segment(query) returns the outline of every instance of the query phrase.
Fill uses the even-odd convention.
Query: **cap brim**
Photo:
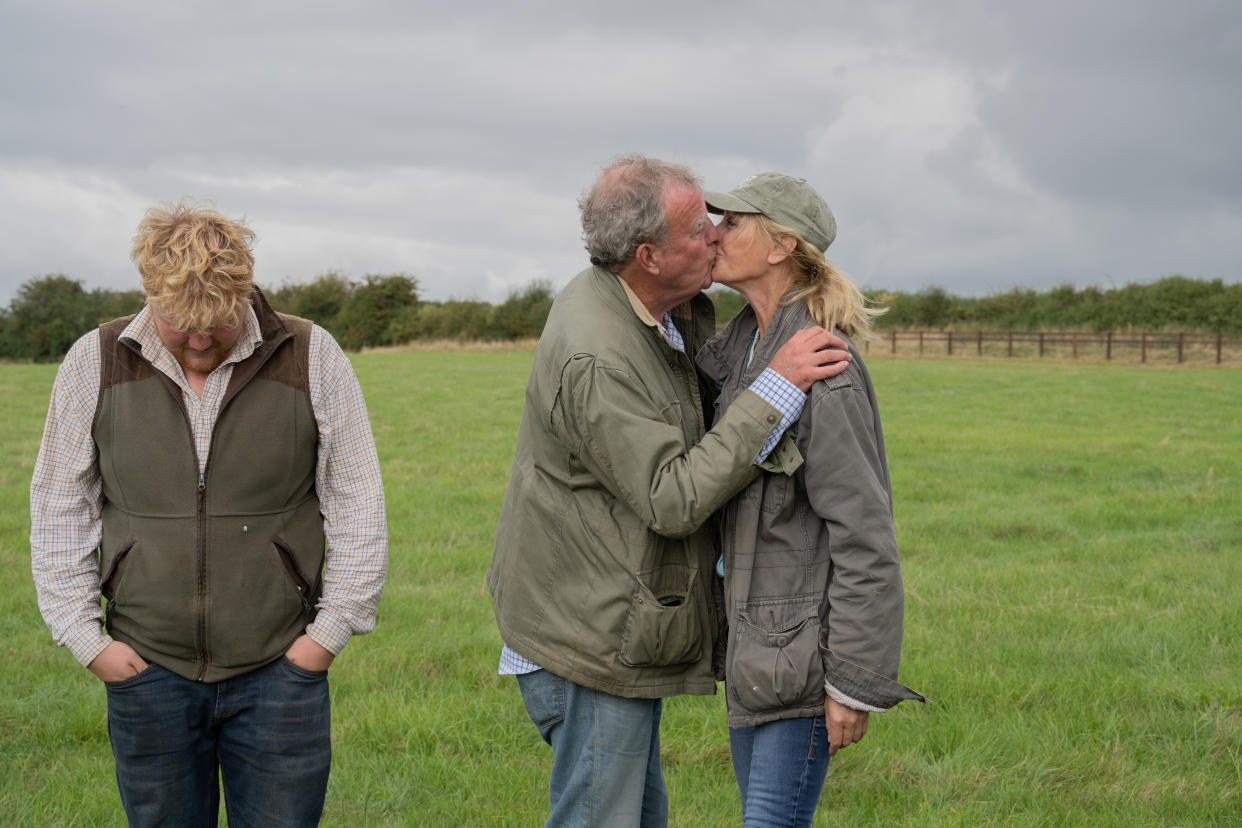
[[[704,198],[708,211],[714,213],[734,212],[741,213],[761,213],[762,211],[743,200],[731,194],[704,191]]]

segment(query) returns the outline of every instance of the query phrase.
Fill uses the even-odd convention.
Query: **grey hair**
[[[665,194],[671,185],[697,189],[701,188],[701,180],[686,166],[649,158],[635,152],[614,159],[587,193],[579,199],[585,247],[593,265],[615,268],[626,264],[634,257],[639,246],[645,243],[661,245],[665,242],[668,228],[664,204]]]

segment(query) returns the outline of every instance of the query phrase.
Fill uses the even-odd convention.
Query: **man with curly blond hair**
[[[187,201],[148,210],[132,247],[148,301],[140,313],[101,325],[74,344],[57,375],[31,488],[32,566],[41,610],[55,638],[106,686],[109,728],[122,804],[131,825],[216,825],[221,781],[230,825],[315,825],[321,816],[330,765],[328,667],[352,635],[371,631],[388,563],[384,498],[375,448],[360,387],[348,360],[330,335],[309,321],[274,312],[253,283],[253,234],[244,224]]]

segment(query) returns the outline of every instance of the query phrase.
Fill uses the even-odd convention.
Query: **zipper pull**
[[[205,491],[205,479],[204,475],[201,471],[198,478],[198,491],[201,493]]]

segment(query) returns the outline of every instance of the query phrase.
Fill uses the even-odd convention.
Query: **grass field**
[[[1025,825],[1242,825],[1242,369],[1085,364],[994,359],[894,360],[870,360],[884,414],[907,591],[903,680],[934,700],[874,716],[867,739],[834,758],[816,824],[938,826]],[[386,482],[391,540],[390,573],[375,634],[355,640],[332,667],[335,755],[325,825],[528,826],[543,822],[550,753],[527,720],[514,681],[494,675],[500,645],[483,579],[511,455],[530,356],[529,350],[372,352],[353,358],[369,402]],[[104,695],[96,680],[54,645],[38,613],[29,572],[27,491],[55,367],[0,365],[0,825],[123,825],[105,730]],[[664,756],[674,826],[713,826],[739,823],[722,697],[677,698],[665,705]]]

